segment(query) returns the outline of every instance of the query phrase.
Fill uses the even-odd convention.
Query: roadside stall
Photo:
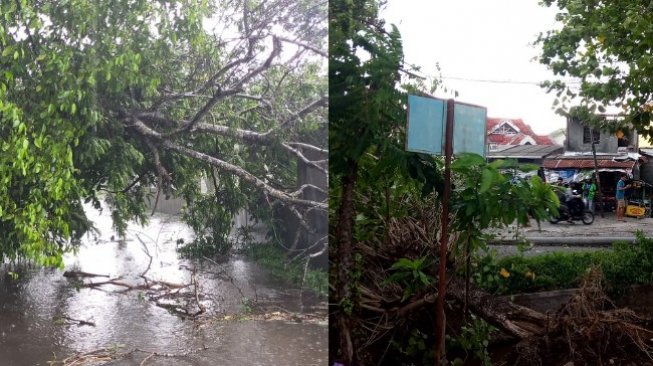
[[[639,165],[647,160],[638,154],[597,154],[596,165],[599,172],[599,176],[602,201],[602,208],[596,201],[596,210],[601,209],[606,212],[611,212],[616,210],[616,201],[615,196],[616,184],[619,179],[621,174],[625,173],[632,178],[639,179]],[[589,153],[567,152],[567,153],[549,157],[544,159],[543,166],[547,182],[551,183],[555,182],[558,178],[562,178],[565,183],[574,183],[581,182],[585,179],[594,177],[594,161],[593,156]],[[633,207],[634,212],[639,210]]]
[[[625,215],[627,216],[639,218],[646,217],[651,217],[651,197],[653,193],[653,186],[641,180],[632,180],[629,184],[631,185],[631,189],[627,193],[627,203]]]

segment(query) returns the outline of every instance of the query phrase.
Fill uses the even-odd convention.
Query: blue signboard
[[[436,155],[444,155],[444,143],[447,109],[447,104],[446,100],[408,95],[408,124],[406,150]],[[465,152],[474,153],[486,157],[487,108],[483,107],[455,102],[454,109],[453,155]]]
[[[408,95],[408,122],[406,150],[436,155],[443,155],[443,141],[446,112],[446,103],[444,100]]]
[[[487,116],[487,111],[485,107],[476,106],[460,103],[455,103],[454,112],[454,138],[453,149],[454,155],[464,152],[475,153],[484,157],[486,156],[486,134],[487,126],[486,122]]]

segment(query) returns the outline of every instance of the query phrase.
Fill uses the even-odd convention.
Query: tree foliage
[[[550,91],[555,91],[559,98],[556,103],[562,102],[562,112],[573,112],[569,103],[577,97],[581,99],[580,114],[605,112],[608,106],[617,108],[627,116],[625,123],[632,123],[639,132],[653,138],[653,130],[650,126],[653,103],[653,6],[649,1],[639,0],[619,1],[573,0],[546,0],[541,3],[547,7],[556,6],[560,11],[555,17],[561,24],[560,29],[551,30],[540,35],[536,43],[542,47],[540,62],[548,66],[556,76],[578,79],[580,85],[559,80],[545,82],[544,86]],[[603,121],[594,119],[593,123],[601,125]]]
[[[351,274],[356,272],[354,258],[357,243],[378,230],[388,229],[383,218],[394,214],[396,200],[418,184],[427,194],[439,187],[440,176],[436,169],[437,163],[434,158],[405,152],[404,148],[407,90],[415,86],[400,87],[404,65],[400,34],[395,26],[387,27],[378,15],[382,2],[336,0],[329,3],[329,72],[330,216],[330,259],[333,271],[331,281],[334,290],[331,295],[338,306],[334,320],[334,344],[339,344],[342,358],[348,363],[353,362],[354,354],[348,317],[355,302],[356,280]],[[365,216],[381,206],[384,216]]]
[[[263,211],[278,203],[287,207],[301,219],[307,210],[325,210],[326,203],[302,199],[304,190],[316,187],[298,187],[296,171],[297,159],[324,171],[326,163],[305,158],[306,150],[326,151],[325,121],[326,103],[322,50],[326,36],[326,3],[301,0],[248,1],[154,1],[144,0],[104,1],[73,0],[61,1],[14,0],[0,2],[0,132],[2,136],[0,158],[0,224],[6,239],[0,246],[0,259],[24,256],[49,265],[61,265],[61,253],[69,247],[71,238],[89,228],[80,203],[86,200],[99,209],[102,198],[109,201],[116,229],[123,234],[127,219],[147,220],[146,198],[159,199],[149,188],[156,187],[160,194],[186,197],[190,214],[229,220],[235,211],[252,204]],[[216,224],[197,233],[202,237],[223,237],[227,226]],[[209,206],[200,191],[199,178],[204,176],[214,195]]]

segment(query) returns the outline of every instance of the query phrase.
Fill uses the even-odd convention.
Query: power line
[[[487,83],[502,84],[511,84],[534,85],[539,86],[544,81],[522,81],[516,80],[484,79],[478,79],[457,77],[447,76],[442,76],[439,78],[446,80],[455,80],[467,82]],[[565,83],[570,84],[580,84],[580,81],[574,80],[560,80]]]

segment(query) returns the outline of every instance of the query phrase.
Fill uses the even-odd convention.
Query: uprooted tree
[[[90,202],[99,209],[101,198],[110,203],[115,228],[123,234],[128,220],[146,221],[146,199],[158,200],[160,195],[175,195],[187,199],[186,218],[202,240],[217,248],[227,239],[233,214],[243,207],[259,219],[273,221],[272,212],[284,209],[307,231],[314,231],[314,221],[306,217],[326,210],[326,201],[308,199],[321,189],[311,184],[298,185],[297,164],[303,164],[327,175],[325,44],[326,38],[326,2],[297,0],[251,1],[99,1],[75,0],[58,2],[17,0],[0,2],[0,177],[0,227],[5,238],[0,245],[0,259],[30,258],[46,265],[61,265],[61,255],[89,226],[81,202]],[[208,181],[212,194],[200,195],[200,176]],[[324,249],[317,245],[308,256]]]

